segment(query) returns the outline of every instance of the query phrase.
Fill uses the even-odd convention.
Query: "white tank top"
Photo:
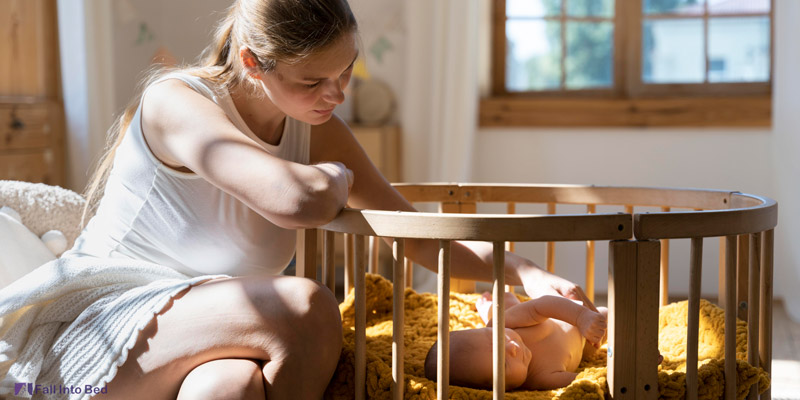
[[[295,252],[296,232],[276,226],[252,210],[242,202],[195,174],[177,171],[160,162],[149,149],[141,131],[141,101],[116,153],[104,194],[97,211],[66,256],[124,257],[147,261],[173,268],[190,276],[209,274],[227,274],[237,276],[259,274],[277,274],[287,266]],[[213,84],[201,78],[181,73],[164,76],[159,81],[176,77],[221,107],[236,127],[263,147],[269,153],[285,160],[308,164],[310,147],[310,125],[287,117],[280,143],[275,146],[260,140],[248,127],[237,111],[227,89],[216,89]]]

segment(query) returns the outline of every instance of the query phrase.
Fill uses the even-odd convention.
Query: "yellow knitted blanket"
[[[392,367],[392,284],[380,276],[368,274],[366,278],[367,332],[367,397],[371,399],[391,399]],[[410,289],[405,289],[405,399],[432,399],[436,397],[436,383],[424,378],[424,359],[437,334],[437,297],[432,294],[419,294]],[[684,399],[687,301],[662,306],[659,313],[659,349],[664,358],[658,372],[660,399]],[[700,308],[699,363],[698,379],[700,384],[699,399],[719,399],[724,393],[724,311],[703,299]],[[549,391],[523,391],[507,393],[507,399],[592,399],[603,400],[608,389],[606,379],[606,353],[605,346],[592,358],[583,360],[579,366],[577,379],[565,388]],[[325,399],[352,399],[354,395],[354,300],[352,291],[340,306],[343,322],[344,344],[337,370],[325,394]],[[770,386],[767,372],[746,364],[746,322],[737,321],[737,339],[738,399],[744,399],[751,386],[757,381],[762,392]],[[479,294],[450,293],[450,329],[455,330],[482,327],[482,322],[473,305]],[[450,386],[450,399],[491,399],[493,394],[489,391]]]

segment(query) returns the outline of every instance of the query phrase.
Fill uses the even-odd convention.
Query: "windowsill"
[[[772,117],[771,96],[767,95],[752,96],[698,97],[663,98],[653,99],[568,99],[509,97],[496,97],[481,99],[479,107],[479,127],[486,127],[747,127],[770,127]]]

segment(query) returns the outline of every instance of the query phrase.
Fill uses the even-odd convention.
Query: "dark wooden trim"
[[[707,22],[709,17],[723,17],[764,15],[770,18],[770,74],[768,82],[721,83],[675,84],[655,84],[643,82],[641,73],[642,65],[642,29],[643,13],[641,1],[624,2],[620,1],[615,2],[614,29],[614,59],[613,86],[609,88],[574,90],[562,90],[527,92],[508,92],[505,85],[506,39],[505,23],[507,19],[505,14],[506,0],[493,0],[492,55],[491,72],[492,98],[483,102],[487,104],[501,104],[504,100],[515,99],[525,104],[537,101],[527,97],[534,97],[541,100],[552,99],[568,101],[585,99],[591,102],[602,100],[599,104],[612,102],[635,102],[638,97],[647,102],[653,102],[644,98],[668,97],[672,99],[684,97],[688,97],[690,102],[699,96],[733,96],[737,98],[765,98],[770,96],[774,69],[774,0],[768,14],[719,14],[709,15],[708,10],[695,16]],[[647,19],[676,18],[687,16],[667,14],[647,15]],[[536,19],[561,20],[564,30],[563,22],[567,16],[563,15]],[[486,123],[484,112],[481,111],[481,124]],[[491,120],[496,120],[497,111],[492,111]],[[764,122],[751,122],[759,126],[764,126]],[[708,73],[708,60],[706,60],[706,81]],[[562,56],[562,72],[565,66],[563,60],[565,52]],[[722,126],[731,125],[723,120]],[[703,118],[703,122],[715,119]],[[562,36],[562,51],[565,44]],[[762,121],[760,116],[753,121]],[[565,77],[562,73],[562,87]],[[715,115],[722,113],[714,111]]]
[[[505,8],[505,0],[494,0],[492,14],[492,36],[491,40],[492,46],[491,54],[492,60],[491,67],[492,93],[495,95],[506,95],[505,76],[506,38],[506,32],[505,23],[506,19]]]
[[[479,127],[683,127],[771,127],[772,108],[770,96],[726,96],[724,97],[696,97],[621,99],[550,99],[494,97],[482,100],[479,107]]]

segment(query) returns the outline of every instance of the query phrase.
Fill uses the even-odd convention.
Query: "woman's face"
[[[314,125],[318,125],[328,121],[331,117],[333,109],[344,101],[344,91],[350,80],[354,63],[358,55],[355,32],[344,34],[331,44],[296,64],[287,64],[279,61],[273,71],[262,73],[261,84],[272,103],[290,117]]]

